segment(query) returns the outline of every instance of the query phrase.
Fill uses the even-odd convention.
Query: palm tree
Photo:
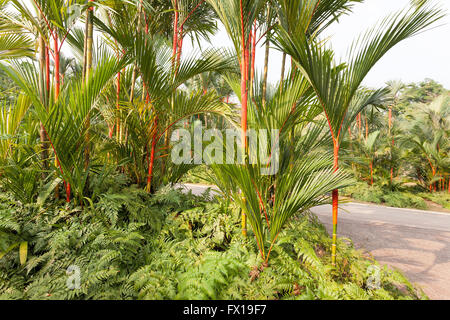
[[[340,171],[333,175],[331,155],[323,152],[323,147],[331,143],[323,130],[324,122],[317,119],[321,112],[321,107],[313,101],[314,94],[307,80],[300,73],[285,80],[283,90],[277,89],[267,95],[266,107],[262,109],[258,106],[262,101],[262,88],[257,88],[249,105],[249,126],[255,130],[263,130],[270,133],[279,130],[277,134],[268,137],[269,141],[266,146],[268,159],[254,157],[254,149],[249,150],[249,158],[257,161],[242,166],[236,165],[211,165],[214,174],[211,178],[213,183],[218,186],[224,196],[231,201],[238,203],[248,220],[255,237],[263,263],[268,263],[270,255],[279,235],[292,217],[302,214],[312,207],[329,201],[327,194],[335,188],[341,188],[353,183],[348,174]],[[279,165],[277,169],[271,168],[269,174],[261,174],[268,169],[268,163]],[[292,141],[291,134],[294,130],[294,148],[290,148]]]
[[[264,6],[265,1],[259,0],[206,0],[213,8],[226,30],[233,43],[236,55],[239,62],[241,72],[240,89],[239,97],[241,104],[241,140],[244,146],[243,152],[246,152],[247,142],[248,95],[249,91],[249,76],[251,63],[249,53],[249,49],[251,45],[251,39],[253,32],[253,25]],[[245,213],[243,211],[242,220],[242,231],[245,238],[247,234],[247,225]]]
[[[450,130],[450,123],[449,119],[450,111],[450,100],[448,96],[444,95],[435,99],[432,103],[419,105],[412,111],[405,115],[405,121],[403,124],[403,131],[402,140],[405,147],[411,146],[410,152],[416,156],[411,163],[417,163],[417,155],[421,155],[425,161],[425,166],[420,162],[416,165],[424,171],[423,167],[429,167],[430,173],[427,183],[430,191],[437,191],[437,184],[445,175],[449,171],[450,163],[448,159],[449,147],[448,138]]]
[[[400,81],[390,81],[386,83],[389,89],[392,102],[393,103],[389,105],[388,116],[388,125],[389,131],[388,133],[390,137],[392,133],[393,121],[393,108],[397,105],[401,91],[405,88],[405,85]],[[391,184],[392,184],[394,176],[393,155],[392,148],[393,150],[395,144],[395,140],[392,136],[391,154],[390,177]]]
[[[315,39],[308,39],[307,35],[303,33],[293,32],[281,26],[277,31],[276,43],[280,49],[290,55],[298,68],[305,76],[313,88],[326,116],[329,127],[329,131],[333,141],[334,157],[334,169],[339,170],[339,154],[340,144],[346,133],[343,123],[350,105],[362,82],[373,67],[390,49],[400,42],[421,32],[443,16],[442,10],[424,5],[417,9],[409,9],[405,12],[400,12],[390,16],[355,41],[351,48],[348,62],[344,64],[335,62],[333,52]],[[336,265],[336,251],[338,208],[338,189],[333,191],[333,229],[332,264]],[[298,29],[307,30],[306,22],[298,21]],[[305,8],[310,13],[314,12],[314,7],[310,6]]]

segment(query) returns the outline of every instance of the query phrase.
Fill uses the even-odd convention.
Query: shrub
[[[399,273],[385,268],[381,272],[381,288],[374,290],[366,288],[367,268],[375,263],[365,258],[349,244],[338,240],[338,269],[332,269],[329,249],[331,241],[325,229],[314,216],[306,214],[290,220],[289,226],[281,233],[269,265],[262,264],[256,242],[251,236],[245,241],[241,238],[239,212],[220,203],[206,201],[206,197],[198,197],[166,188],[153,196],[132,187],[117,193],[102,194],[98,202],[86,209],[50,206],[42,212],[30,206],[25,207],[7,197],[0,197],[0,232],[1,250],[9,246],[10,240],[28,241],[28,258],[25,264],[21,264],[17,250],[6,253],[0,260],[0,299],[413,299],[420,298],[413,287]],[[79,266],[81,273],[80,287],[73,290],[67,288],[68,266]],[[399,282],[409,289],[408,293],[398,291],[394,285]]]
[[[408,208],[427,209],[428,207],[424,200],[420,197],[415,195],[401,192],[391,192],[383,195],[383,201],[389,206],[401,208]]]
[[[436,203],[442,206],[446,209],[450,209],[450,193],[443,191],[445,192],[431,193],[420,193],[419,196],[426,200],[435,202]]]
[[[352,198],[356,200],[367,202],[371,202],[373,203],[380,204],[384,201],[382,200],[384,192],[380,187],[376,186],[369,186],[365,183],[358,183],[355,185],[347,188],[343,190],[344,195],[350,196]]]

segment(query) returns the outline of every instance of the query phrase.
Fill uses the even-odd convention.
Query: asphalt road
[[[400,270],[413,282],[420,286],[431,299],[443,299],[450,300],[450,214],[409,209],[402,209],[355,203],[340,204],[338,231],[340,236],[352,239],[355,247],[367,251],[381,263]],[[312,211],[316,214],[330,233],[332,224],[331,205],[315,207]],[[202,194],[208,187],[197,185],[186,184],[182,187],[196,194]]]

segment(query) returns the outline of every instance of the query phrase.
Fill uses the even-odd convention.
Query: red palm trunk
[[[358,125],[359,133],[359,137],[361,137],[362,126],[361,119],[361,114],[359,113],[357,117]]]
[[[177,68],[179,67],[181,62],[181,58],[183,43],[184,38],[183,35],[183,26],[181,26],[179,32],[178,42],[177,59]]]
[[[366,116],[365,118],[365,122],[366,136],[366,141],[368,138],[369,132],[368,121]]]
[[[243,9],[243,5],[242,0],[240,1],[241,21],[241,27],[242,49],[241,74],[241,121],[242,135],[241,140],[243,144],[245,150],[247,146],[247,141],[246,137],[247,131],[247,115],[248,93],[247,89],[248,75],[248,60],[249,56],[248,47],[245,34],[245,23]]]
[[[251,35],[252,37],[251,43],[252,47],[251,58],[251,69],[250,74],[251,80],[251,86],[253,86],[254,79],[255,75],[255,67],[256,49],[256,22],[255,20],[253,31]]]
[[[118,72],[117,76],[116,85],[116,101],[117,117],[116,122],[117,120],[116,127],[116,136],[119,142],[120,140],[121,142],[120,129],[120,97],[121,83],[120,85],[121,77],[121,72]]]
[[[178,4],[177,0],[175,0],[175,13],[173,27],[173,55],[172,53],[173,62],[172,62],[175,67],[175,60],[177,55],[178,41],[178,32],[179,34],[178,25],[179,15],[178,8]]]
[[[339,196],[339,192],[336,188],[332,193],[332,205],[333,223],[332,246],[332,265],[335,266],[336,264],[336,251],[337,235],[338,213]],[[339,146],[338,142],[334,139],[334,171],[337,172],[339,168],[338,159],[339,161]]]
[[[247,39],[245,33],[245,25],[243,5],[243,1],[240,0],[241,36],[241,48],[242,52],[241,65],[241,131],[241,138],[244,154],[246,154],[247,144],[247,113],[248,93],[247,89],[248,75],[249,71],[248,66],[249,59]],[[246,215],[244,211],[242,211],[242,233],[245,238],[247,235],[247,219]]]
[[[59,73],[60,67],[60,55],[58,41],[58,35],[55,34],[54,40],[54,44],[55,56],[54,55],[55,61],[54,60],[55,66],[54,74],[55,78],[55,99],[57,100],[59,96],[60,90],[60,71]]]
[[[370,165],[370,177],[371,185],[373,185],[373,163],[371,160]]]
[[[58,36],[55,32],[53,39],[54,39],[54,60],[55,68],[54,66],[55,86],[55,100],[58,100],[60,92],[61,79],[60,74],[60,50],[58,40]],[[69,183],[65,182],[64,181],[66,188],[66,202],[70,202],[71,191],[71,187]]]

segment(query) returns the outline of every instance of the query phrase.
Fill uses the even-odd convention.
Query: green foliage
[[[343,194],[351,197],[357,200],[368,202],[376,203],[378,204],[382,203],[382,198],[384,194],[383,190],[380,187],[376,186],[369,187],[366,183],[359,183],[355,185],[344,189]]]
[[[197,166],[192,169],[183,177],[182,182],[186,183],[201,184],[207,184],[209,183],[208,178],[209,175],[211,175],[211,171],[208,167],[204,165],[199,165],[201,166]]]
[[[42,211],[33,205],[23,206],[14,201],[14,197],[0,196],[0,251],[7,251],[0,260],[0,299],[415,299],[420,297],[406,279],[398,273],[382,268],[380,288],[375,290],[367,288],[367,268],[377,263],[364,257],[349,244],[340,239],[338,246],[338,270],[330,266],[329,238],[323,226],[314,218],[306,213],[289,220],[289,226],[280,235],[269,265],[264,264],[259,255],[256,242],[252,240],[243,241],[240,235],[239,211],[223,202],[208,202],[209,194],[199,197],[166,188],[152,196],[135,188],[127,188],[118,193],[103,193],[91,207],[79,208],[48,206]],[[80,287],[72,290],[66,286],[70,275],[67,268],[77,266],[81,273]],[[400,284],[408,289],[407,293],[396,290]],[[19,256],[19,244],[12,250],[6,250],[16,243],[22,244]]]
[[[423,198],[419,195],[414,194],[409,191],[391,191],[378,185],[370,186],[364,183],[359,183],[353,186],[344,189],[344,194],[353,198],[353,199],[365,202],[369,202],[379,204],[385,204],[388,206],[402,208],[406,208],[427,209],[428,207]]]
[[[383,198],[384,202],[389,206],[403,208],[408,208],[427,209],[428,207],[424,200],[422,198],[412,194],[407,193],[395,192],[384,194]]]
[[[450,210],[450,193],[449,193],[445,191],[444,192],[434,193],[423,193],[417,194],[422,198],[427,200],[432,201],[444,207],[445,208]]]

